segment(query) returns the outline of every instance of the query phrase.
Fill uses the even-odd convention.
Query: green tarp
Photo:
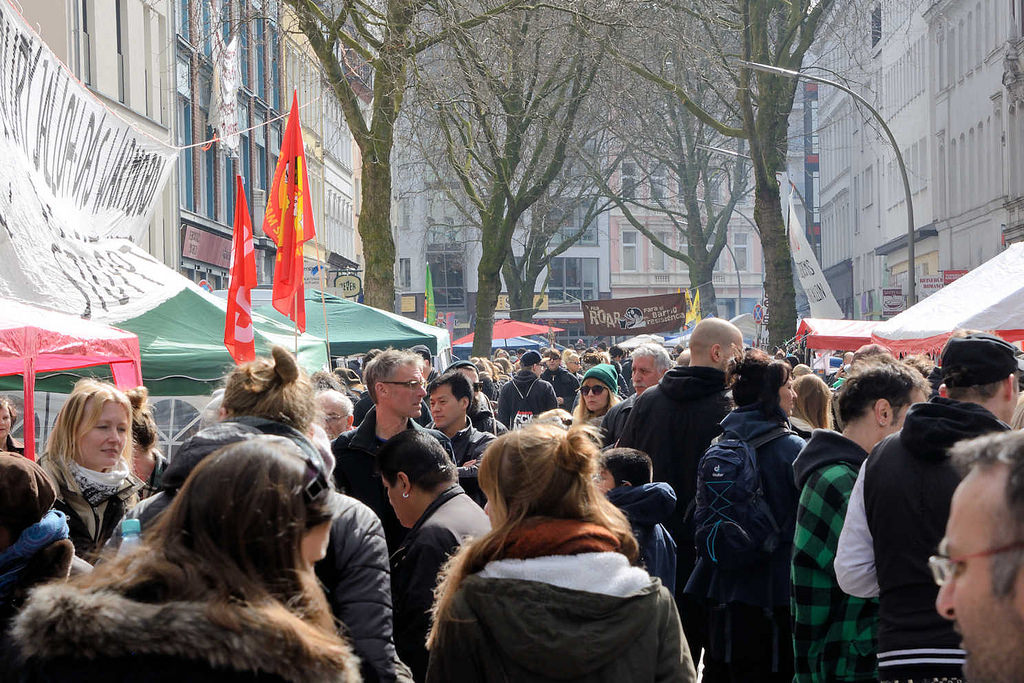
[[[361,354],[373,348],[406,348],[419,344],[425,345],[435,355],[450,347],[450,338],[446,329],[427,325],[399,315],[328,294],[321,295],[318,290],[307,290],[305,297],[307,332],[329,341],[331,357]],[[269,304],[253,309],[267,317],[280,321],[288,321]],[[326,305],[326,326],[324,311]]]
[[[113,324],[117,327],[135,333],[139,338],[144,383],[153,396],[187,396],[208,395],[219,386],[225,376],[235,365],[223,342],[226,303],[187,287],[180,292],[140,316]],[[295,350],[295,338],[291,327],[254,313],[256,355],[268,355],[272,344],[279,344],[291,350]],[[298,358],[301,366],[309,372],[328,367],[327,349],[323,340],[309,334],[298,336]],[[102,367],[65,373],[37,377],[36,390],[68,393],[79,376],[102,376]],[[20,387],[20,376],[13,376],[0,383],[0,389]],[[8,387],[7,382],[15,382],[17,386]]]

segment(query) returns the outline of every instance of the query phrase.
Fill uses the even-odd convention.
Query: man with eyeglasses
[[[376,512],[382,521],[389,550],[392,552],[398,548],[407,531],[398,521],[376,469],[376,453],[385,442],[393,436],[408,429],[424,430],[415,420],[421,413],[421,403],[426,395],[422,359],[418,354],[408,351],[387,350],[379,354],[364,368],[363,379],[374,405],[357,428],[342,434],[333,441],[332,450],[337,461],[335,476],[339,489],[363,502]],[[450,441],[442,432],[430,429],[426,431],[436,438],[448,452],[452,454]]]
[[[629,365],[634,393],[624,400],[611,407],[605,415],[602,422],[605,447],[613,446],[618,440],[623,431],[629,415],[638,397],[651,387],[657,386],[661,379],[672,366],[672,361],[666,350],[658,344],[646,343],[637,347],[630,355]]]
[[[696,493],[697,463],[712,440],[722,432],[720,423],[733,406],[726,384],[726,370],[730,362],[743,352],[742,332],[734,325],[717,317],[700,321],[690,338],[691,364],[687,367],[673,367],[664,374],[656,384],[643,391],[636,399],[618,441],[618,447],[634,448],[648,454],[654,464],[654,480],[669,483],[677,494],[675,509],[665,525],[677,544],[677,586],[685,586],[696,560],[691,506]],[[682,623],[694,660],[698,661],[707,642],[703,601],[677,590],[676,597]],[[716,673],[705,667],[704,681],[717,680]]]
[[[1015,347],[991,334],[957,332],[949,339],[941,355],[942,383],[939,396],[910,407],[901,430],[880,442],[865,461],[853,489],[833,566],[840,586],[848,594],[864,598],[879,596],[878,663],[880,681],[930,681],[936,679],[961,680],[964,654],[953,626],[933,611],[937,590],[927,563],[942,538],[954,490],[960,482],[960,474],[949,459],[950,448],[962,440],[1007,430],[1018,396],[1017,373],[1023,368]]]
[[[1018,431],[962,442],[951,450],[954,463],[968,472],[953,495],[946,532],[937,554],[928,560],[936,582],[940,587],[935,607],[940,616],[954,622],[965,652],[964,673],[967,681],[992,683],[1024,680],[1024,575],[1021,571],[1024,559],[1024,435]]]
[[[318,392],[316,396],[320,412],[320,421],[329,438],[333,440],[338,436],[352,428],[353,420],[353,405],[351,400],[343,394],[337,391],[329,389]]]
[[[556,348],[551,348],[544,352],[544,361],[546,368],[541,375],[541,379],[551,384],[555,392],[558,406],[567,410],[571,407],[581,383],[577,377],[562,366],[562,355]]]

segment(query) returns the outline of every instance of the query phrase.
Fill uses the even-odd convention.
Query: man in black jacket
[[[958,333],[947,342],[941,357],[943,383],[939,397],[910,407],[901,430],[879,443],[867,458],[852,493],[834,565],[838,582],[845,592],[862,598],[879,596],[878,660],[880,681],[961,679],[964,654],[952,623],[943,619],[934,609],[938,591],[928,566],[928,557],[934,553],[943,536],[953,493],[960,481],[960,474],[949,459],[949,450],[957,441],[1007,430],[1018,396],[1017,376],[1023,367],[1013,346],[993,335]]]
[[[467,414],[476,430],[498,436],[507,433],[507,427],[496,419],[491,408],[491,403],[484,391],[477,367],[469,360],[459,360],[449,365],[446,371],[456,370],[465,376],[470,383],[474,391],[474,396],[469,408]]]
[[[654,481],[668,482],[676,492],[677,499],[674,512],[665,524],[677,545],[677,586],[684,586],[696,563],[692,514],[698,462],[712,440],[721,433],[720,422],[731,409],[731,401],[725,385],[725,371],[730,361],[742,353],[743,342],[741,330],[725,320],[709,317],[695,327],[690,340],[691,359],[689,367],[675,367],[664,374],[657,386],[647,389],[637,398],[618,442],[619,447],[633,448],[647,453],[653,461]],[[704,605],[680,590],[676,596],[682,623],[694,660],[698,662],[706,642]],[[706,670],[705,681],[713,679]]]
[[[463,468],[470,468],[477,464],[486,448],[496,437],[492,434],[481,432],[475,429],[467,414],[468,408],[473,398],[472,387],[464,375],[457,371],[450,370],[427,385],[427,391],[434,421],[430,428],[443,432],[450,439],[456,464],[460,469],[460,478],[464,476]]]
[[[516,429],[526,425],[542,413],[557,408],[557,399],[551,384],[539,378],[542,369],[540,353],[531,350],[524,353],[520,359],[521,370],[501,388],[498,404],[498,420],[511,429]]]
[[[381,445],[394,435],[407,429],[425,429],[414,421],[420,414],[420,406],[426,394],[422,372],[423,364],[419,355],[408,351],[387,350],[375,357],[364,370],[364,381],[375,404],[357,429],[342,434],[331,444],[336,460],[335,479],[339,489],[368,505],[381,519],[389,549],[394,551],[407,531],[399,522],[387,498],[385,489],[376,470],[375,456]],[[427,429],[450,454],[451,443],[443,433]]]
[[[562,366],[561,354],[557,349],[551,348],[544,353],[544,361],[546,368],[541,375],[541,379],[551,384],[555,392],[558,406],[569,411],[580,385],[579,379]]]
[[[609,409],[602,421],[602,429],[604,433],[604,446],[612,446],[617,442],[623,430],[637,398],[648,389],[657,385],[666,372],[672,367],[672,360],[664,348],[656,344],[646,343],[637,347],[631,355],[629,362],[635,393]]]

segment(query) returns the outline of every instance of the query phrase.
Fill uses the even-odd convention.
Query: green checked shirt
[[[850,463],[834,462],[811,473],[802,489],[798,508],[791,575],[795,674],[794,681],[800,682],[877,680],[876,653],[878,600],[857,598],[845,594],[838,586],[833,565],[850,495],[858,473]]]

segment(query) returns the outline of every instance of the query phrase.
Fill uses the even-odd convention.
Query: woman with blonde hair
[[[12,432],[18,417],[17,409],[12,401],[8,397],[0,396],[0,451],[24,455],[24,445],[19,441],[14,439]]]
[[[594,480],[597,469],[598,450],[593,429],[576,427],[567,431],[555,425],[531,425],[498,438],[488,449],[479,470],[479,482],[487,497],[492,531],[462,546],[443,572],[428,647],[430,654],[427,683],[446,681],[484,682],[544,680],[577,681],[696,681],[696,676],[673,599],[667,588],[636,565],[639,549],[625,517],[598,489]]]
[[[591,368],[585,373],[579,389],[579,397],[573,411],[574,424],[600,427],[604,416],[612,406],[618,404],[621,400],[617,393],[618,386],[617,373],[613,365],[607,364],[600,364]]]
[[[126,511],[138,502],[138,493],[144,483],[132,473],[132,409],[128,397],[112,384],[91,379],[81,379],[76,385],[60,411],[39,464],[52,478],[58,489],[58,499],[54,507],[66,515],[76,555],[90,562],[95,560],[100,550],[113,533]]]
[[[793,379],[792,388],[796,395],[790,420],[790,424],[795,432],[804,439],[808,439],[814,429],[832,429],[831,411],[832,391],[824,381],[815,374],[806,374]]]

